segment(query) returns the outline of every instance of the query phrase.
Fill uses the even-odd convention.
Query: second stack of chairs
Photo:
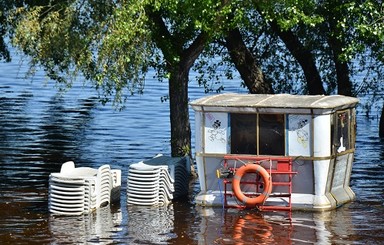
[[[127,203],[134,205],[143,205],[147,206],[166,205],[170,203],[173,199],[188,194],[188,188],[189,174],[185,158],[174,158],[162,156],[159,156],[147,161],[131,164],[128,171],[127,186]]]

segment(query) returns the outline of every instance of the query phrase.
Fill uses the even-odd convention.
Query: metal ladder
[[[262,156],[238,155],[224,155],[224,167],[235,173],[238,167],[234,166],[229,166],[229,161],[239,161],[243,163],[246,162],[246,164],[262,164],[269,160],[270,164],[269,168],[265,168],[269,174],[272,181],[272,191],[268,198],[280,198],[279,197],[288,199],[288,201],[283,203],[283,205],[272,205],[268,204],[268,200],[263,204],[258,205],[257,208],[262,211],[292,211],[292,181],[293,175],[298,173],[292,170],[292,158],[288,157]],[[244,208],[246,205],[228,205],[227,197],[234,197],[233,193],[228,191],[228,185],[232,185],[232,177],[223,178],[224,188],[224,207],[233,207]],[[244,182],[244,184],[253,184],[257,187],[255,193],[247,193],[247,195],[252,196],[258,195],[259,192],[258,189],[259,182],[256,178],[255,181]],[[281,186],[286,187],[286,192],[280,193],[274,192],[274,187]],[[273,181],[274,177],[278,176],[284,176],[282,181]]]

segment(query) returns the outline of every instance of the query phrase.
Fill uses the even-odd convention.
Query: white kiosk
[[[353,200],[356,196],[349,186],[355,147],[355,109],[358,99],[339,95],[326,96],[290,95],[286,94],[268,95],[236,94],[231,93],[208,96],[189,103],[195,111],[196,129],[195,153],[201,191],[195,198],[196,204],[204,206],[242,206],[257,207],[261,209],[271,209],[330,210]]]

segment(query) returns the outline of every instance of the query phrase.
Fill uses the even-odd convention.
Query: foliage
[[[91,80],[100,93],[103,102],[107,102],[113,96],[115,103],[120,103],[127,91],[132,94],[135,90],[141,91],[142,87],[143,76],[147,68],[148,58],[152,50],[148,32],[145,27],[146,20],[143,7],[137,2],[119,7],[115,1],[105,1],[101,2],[95,1],[61,1],[53,5],[37,6],[28,6],[17,8],[10,18],[14,24],[14,35],[12,39],[14,45],[20,47],[28,55],[32,57],[31,68],[42,65],[45,69],[49,77],[66,86],[70,86],[74,79],[81,73],[86,79]]]
[[[55,80],[64,87],[70,86],[74,78],[81,74],[94,85],[99,92],[104,103],[112,99],[117,105],[124,100],[124,95],[136,92],[142,92],[144,76],[151,66],[157,71],[159,79],[169,78],[169,72],[170,63],[179,62],[183,51],[194,39],[198,34],[204,32],[213,37],[220,35],[224,30],[231,10],[241,5],[243,1],[191,0],[182,1],[172,0],[146,0],[134,1],[130,0],[118,1],[108,0],[104,1],[78,0],[55,0],[48,3],[36,4],[25,3],[15,9],[8,19],[13,25],[12,43],[32,58],[31,65],[31,74],[36,66],[43,66],[49,77]],[[148,20],[150,12],[159,12],[170,34],[170,38],[154,36],[153,20]]]
[[[13,26],[13,43],[32,57],[32,68],[42,64],[49,76],[65,86],[70,86],[73,78],[81,73],[97,88],[104,103],[112,99],[116,104],[124,100],[124,96],[137,92],[142,92],[144,75],[151,66],[155,69],[160,80],[170,78],[170,67],[175,67],[183,53],[198,35],[204,32],[209,35],[206,48],[194,68],[198,73],[197,82],[203,86],[206,92],[216,91],[220,93],[224,88],[223,80],[235,77],[234,67],[223,44],[223,38],[228,30],[239,27],[249,49],[252,51],[266,78],[273,81],[275,92],[306,93],[306,82],[301,67],[276,34],[270,29],[270,22],[276,22],[281,29],[292,31],[304,46],[313,54],[327,93],[336,93],[338,84],[333,56],[336,56],[339,62],[348,64],[349,76],[354,84],[354,95],[368,93],[376,95],[381,93],[384,55],[383,46],[383,4],[379,1],[326,0],[322,1],[304,0],[243,1],[239,0],[228,1],[206,0],[142,0],[138,1],[126,0],[121,1],[57,0],[39,4],[34,1],[25,1],[16,8],[7,1],[1,1],[4,10],[17,9],[9,18]],[[159,13],[166,26],[169,36],[154,36],[153,20],[149,20],[149,12]],[[329,45],[330,38],[336,40],[341,46],[340,52],[336,53]],[[3,10],[0,15],[3,19],[8,15]],[[0,48],[4,51],[4,47],[0,41]],[[4,33],[4,24],[0,30]],[[7,52],[2,52],[4,58]]]
[[[244,39],[249,49],[253,54],[255,59],[262,69],[266,80],[272,81],[275,92],[292,93],[306,93],[306,87],[305,78],[299,65],[276,35],[270,28],[269,21],[277,21],[282,29],[298,29],[299,25],[306,27],[313,27],[319,24],[324,19],[315,12],[316,9],[313,1],[275,0],[273,1],[246,1],[235,10],[233,10],[233,15],[236,16],[231,24],[227,28],[237,28],[241,30]],[[235,68],[229,56],[228,51],[221,46],[225,44],[221,37],[216,39],[216,44],[212,44],[209,49],[204,52],[195,69],[199,74],[197,81],[204,86],[206,91],[222,91],[224,87],[221,82],[225,79],[230,79],[235,76],[234,72]]]
[[[306,93],[306,82],[302,69],[285,45],[271,29],[270,23],[276,22],[281,30],[291,31],[313,55],[327,94],[337,93],[338,85],[338,80],[335,62],[347,65],[348,69],[347,75],[353,84],[353,95],[371,94],[375,96],[382,94],[382,89],[381,81],[384,75],[383,64],[383,37],[384,23],[383,4],[379,1],[365,1],[331,0],[319,1],[307,0],[303,1],[291,0],[275,1],[253,1],[239,12],[243,13],[240,18],[235,24],[242,31],[244,39],[261,67],[266,78],[272,80],[276,92],[293,93]],[[231,72],[234,68],[225,49],[220,49],[219,45],[210,45],[214,50],[209,49],[205,53],[196,69],[200,74],[198,81],[205,86],[206,90],[214,91],[212,79],[219,81],[223,79],[223,74],[233,76]],[[214,63],[208,63],[215,57],[220,62]],[[331,47],[331,42],[336,42],[338,47]],[[222,71],[222,75],[217,75],[217,70]],[[220,82],[215,82],[219,84],[218,90],[222,89]],[[220,38],[217,43],[225,43]]]
[[[12,6],[11,2],[6,0],[0,0],[0,61],[3,60],[8,62],[11,60],[10,53],[6,44],[6,38],[8,30],[7,27],[7,15],[9,10]]]

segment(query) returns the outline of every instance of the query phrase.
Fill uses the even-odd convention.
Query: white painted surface
[[[205,113],[205,153],[227,153],[228,149],[228,113],[212,113],[208,112],[210,113]]]
[[[330,157],[331,153],[331,119],[331,115],[319,115],[314,118],[314,157]],[[325,191],[328,175],[330,160],[318,160],[314,162],[314,175],[315,195],[320,196],[325,195]],[[316,200],[322,205],[324,202],[323,197],[316,197],[320,200]]]
[[[288,116],[288,156],[311,156],[311,141],[312,137],[311,132],[311,127],[312,119],[311,115],[298,115],[292,114]]]

